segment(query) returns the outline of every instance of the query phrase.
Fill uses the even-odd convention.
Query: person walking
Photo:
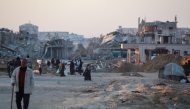
[[[65,64],[63,63],[61,63],[59,67],[60,71],[60,75],[61,77],[66,76],[64,73],[65,68]]]
[[[70,64],[70,74],[73,75],[74,75],[74,64],[73,59]]]
[[[20,65],[21,67],[21,61],[19,57],[17,57],[15,63],[15,68],[19,67]]]
[[[91,68],[90,64],[87,64],[85,71],[83,75],[84,75],[84,81],[88,81],[86,80],[92,81],[91,78]]]
[[[41,76],[42,70],[41,63],[38,64],[39,69],[39,73]]]
[[[78,68],[78,72],[81,76],[82,71],[82,67],[83,63],[81,59],[80,58]]]
[[[51,63],[52,69],[54,67],[55,63],[55,59],[53,58],[51,59]]]
[[[9,75],[9,78],[11,78],[11,76],[15,68],[15,60],[13,58],[12,60],[8,62],[7,66],[7,70]]]
[[[60,62],[61,61],[57,58],[55,62],[56,69],[58,70]]]
[[[16,68],[13,72],[11,79],[11,85],[15,87],[17,89],[15,90],[16,96],[16,101],[17,109],[24,109],[28,109],[29,104],[30,94],[32,94],[32,90],[34,86],[34,74],[31,68],[27,67],[27,61],[26,59],[22,59],[21,64],[21,66]],[[23,98],[23,108],[22,107],[21,102]]]
[[[51,61],[47,60],[47,65],[49,69],[50,66],[50,62]]]
[[[28,54],[26,59],[27,61],[27,66],[32,69],[32,62],[30,58],[29,59],[29,55]]]

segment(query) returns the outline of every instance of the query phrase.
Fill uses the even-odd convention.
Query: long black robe
[[[84,73],[84,81],[89,80],[91,81],[91,69],[90,71],[87,67]]]

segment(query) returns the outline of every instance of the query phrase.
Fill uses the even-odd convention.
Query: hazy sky
[[[110,32],[114,31],[120,26],[127,28],[137,28],[138,22],[138,16],[144,19],[146,15],[146,21],[152,21],[156,20],[165,21],[174,21],[175,14],[177,15],[178,23],[178,27],[190,27],[190,0],[0,0],[0,28],[5,27],[13,30],[14,31],[19,31],[19,25],[30,22],[35,25],[39,26],[39,31],[66,31],[70,33],[72,32],[80,35],[84,35],[84,37],[98,37],[102,34],[106,34]]]

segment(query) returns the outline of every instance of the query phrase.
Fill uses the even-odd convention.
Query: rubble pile
[[[114,72],[118,72],[122,73],[131,72],[135,72],[139,69],[139,65],[136,65],[131,63],[123,62],[122,61],[117,63],[118,67],[111,71]]]
[[[143,76],[136,72],[126,72],[120,75],[123,76],[132,76],[143,77]]]
[[[110,72],[114,69],[118,67],[118,64],[117,63],[121,60],[117,59],[114,59],[110,60],[98,60],[93,64],[90,65],[93,66],[96,68],[96,72]]]
[[[42,74],[50,73],[55,74],[56,72],[56,68],[47,68],[49,67],[45,64],[47,63],[42,62],[42,67],[41,65],[42,69]],[[39,73],[38,68],[38,66],[37,59],[33,59],[32,61],[33,65],[33,69],[34,73]]]
[[[7,75],[7,62],[12,59],[6,58],[4,59],[0,59],[0,75]]]
[[[165,66],[166,64],[171,63],[176,63],[180,65],[182,65],[183,58],[178,56],[175,56],[171,54],[162,54],[156,57],[152,60],[149,61],[143,65],[142,65],[138,71],[143,72],[155,72]]]
[[[48,68],[48,66],[46,65],[42,65],[42,73],[50,73],[55,74],[57,70],[55,69],[57,68],[52,67],[54,68]]]
[[[123,59],[117,58],[119,59],[108,60],[104,61],[106,62],[106,67],[104,68],[103,69],[100,64],[100,68],[102,69],[99,69],[95,72],[116,72],[123,73],[127,72],[136,71],[139,67],[139,66],[134,64],[128,63],[124,60],[126,59],[121,58]]]

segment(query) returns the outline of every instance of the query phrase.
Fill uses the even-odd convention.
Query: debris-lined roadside
[[[155,72],[157,71],[166,65],[166,64],[171,63],[176,63],[180,65],[182,65],[183,59],[182,57],[171,55],[173,54],[162,54],[158,56],[154,58],[155,59],[149,61],[143,65],[142,66],[139,70],[139,71],[144,72]]]
[[[56,108],[60,109],[65,108],[92,108],[100,107],[98,108],[115,108],[126,109],[126,107],[132,109],[139,109],[137,108],[150,109],[154,108],[157,109],[174,109],[178,108],[183,109],[188,109],[190,103],[189,98],[189,94],[190,88],[188,84],[184,84],[166,80],[161,80],[157,78],[158,73],[138,73],[144,77],[137,77],[121,76],[120,77],[121,73],[92,73],[92,81],[85,82],[82,77],[83,76],[77,75],[71,75],[67,77],[62,78],[55,76],[45,76],[45,74],[40,76],[36,75],[35,84],[34,90],[30,100],[30,109],[40,109],[44,108],[49,109]],[[4,78],[0,78],[0,97],[2,98],[0,101],[1,103],[0,108],[7,109],[10,107],[2,107],[9,104],[11,97],[9,97],[11,93],[10,79]],[[13,107],[16,107],[16,103],[13,103]]]

